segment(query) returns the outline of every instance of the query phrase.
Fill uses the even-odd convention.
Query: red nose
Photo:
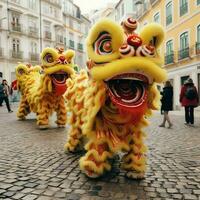
[[[62,63],[65,61],[65,56],[60,56],[59,59]]]

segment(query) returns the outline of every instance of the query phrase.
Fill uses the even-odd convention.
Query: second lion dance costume
[[[131,178],[140,179],[144,177],[146,168],[146,154],[147,149],[143,141],[145,134],[142,129],[149,124],[146,117],[151,115],[153,110],[158,109],[160,101],[160,96],[155,83],[162,83],[166,78],[166,71],[161,68],[162,60],[157,50],[164,38],[164,33],[162,27],[155,23],[147,25],[141,30],[140,34],[136,34],[137,23],[133,18],[129,18],[122,22],[121,26],[110,20],[106,19],[100,21],[93,26],[87,39],[87,53],[90,60],[87,62],[88,70],[88,75],[83,71],[73,79],[68,81],[68,89],[66,93],[66,98],[68,102],[68,106],[72,113],[70,122],[71,126],[69,133],[68,140],[65,146],[65,151],[74,152],[83,146],[83,139],[86,138],[87,142],[85,146],[86,153],[80,160],[80,168],[87,176],[95,178],[101,176],[107,171],[111,170],[111,165],[109,161],[118,151],[123,151],[125,154],[122,159],[122,167],[127,171],[126,175]]]
[[[63,48],[55,49],[50,48],[46,48],[42,51],[41,56],[42,66],[37,66],[33,67],[29,65],[19,64],[16,68],[16,75],[18,84],[18,88],[21,93],[21,99],[17,115],[18,119],[24,119],[31,111],[37,114],[37,123],[40,129],[44,129],[48,128],[49,124],[49,116],[55,111],[57,114],[57,122],[58,127],[64,127],[66,123],[67,119],[66,112],[67,112],[63,95],[67,88],[66,84],[66,80],[71,77],[74,73],[74,65],[73,63],[74,51],[70,50],[64,52]]]

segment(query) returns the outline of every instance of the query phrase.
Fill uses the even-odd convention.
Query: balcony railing
[[[29,27],[29,34],[30,36],[34,36],[37,37],[38,35],[38,29],[34,27]]]
[[[3,50],[4,49],[0,48],[0,57],[3,57]]]
[[[153,6],[157,1],[158,3],[158,0],[150,0],[150,2]]]
[[[180,16],[182,16],[188,12],[188,3],[184,3],[184,4],[180,6]]]
[[[12,31],[18,32],[22,32],[21,27],[21,25],[19,24],[12,24]]]
[[[56,42],[59,43],[63,44],[64,43],[64,39],[62,35],[57,35],[56,38]]]
[[[199,55],[200,55],[200,42],[196,42],[196,46],[195,44],[196,48],[195,47],[196,50],[196,54]]]
[[[165,55],[165,65],[174,63],[174,54],[172,51],[172,53]]]
[[[168,15],[166,18],[166,25],[170,25],[168,24],[172,23],[172,15]]]
[[[49,31],[45,31],[44,33],[45,39],[47,39],[51,40],[51,32]]]
[[[84,44],[78,43],[77,47],[79,51],[83,51],[83,45]]]
[[[12,49],[11,53],[11,57],[15,59],[22,59],[23,57],[23,52],[21,51],[13,51]]]
[[[187,47],[187,48],[179,50],[178,55],[178,59],[181,60],[185,58],[188,58],[189,56],[189,47]]]
[[[56,6],[61,7],[62,7],[62,5],[61,0],[47,0],[47,1]]]
[[[33,61],[39,61],[39,54],[31,52],[29,53],[30,57],[30,60]]]
[[[69,44],[70,48],[73,48],[74,50],[74,41],[70,40],[69,39]]]

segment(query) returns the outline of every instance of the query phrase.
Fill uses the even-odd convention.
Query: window
[[[32,9],[36,9],[36,0],[29,0],[28,3],[29,8]]]
[[[174,41],[170,40],[166,43],[166,54],[169,55],[173,52],[173,42]]]
[[[188,12],[188,1],[186,0],[179,0],[180,4],[180,16],[182,16]]]
[[[181,50],[187,48],[188,46],[188,32],[183,32],[185,33],[181,34],[180,39],[180,48]]]
[[[169,64],[174,62],[173,46],[173,40],[169,40],[168,42],[167,40],[166,47],[166,53],[165,60],[165,64]]]
[[[190,76],[186,75],[188,76],[182,76],[181,79],[181,84],[182,86],[189,77],[190,79]]]
[[[36,54],[37,52],[37,43],[35,42],[31,42],[31,53]]]
[[[200,0],[197,0],[197,5],[200,5]]]
[[[74,25],[73,20],[73,19],[69,19],[69,27],[73,29],[73,23]]]
[[[200,54],[200,23],[197,28],[197,36],[196,49],[196,54]]]
[[[11,22],[13,26],[19,26],[20,25],[19,20],[20,22],[20,15],[17,13],[12,13],[12,22]]]
[[[168,24],[172,23],[172,2],[170,1],[166,6],[166,25],[170,25]]]
[[[122,4],[121,11],[122,16],[124,16],[124,4]]]
[[[179,59],[181,59],[189,57],[189,45],[188,36],[188,32],[185,32],[181,34],[180,37],[180,48],[179,55]]]
[[[197,28],[197,42],[200,43],[200,23]]]
[[[69,33],[69,44],[70,48],[74,48],[74,37],[73,33]]]
[[[12,44],[12,48],[13,52],[19,52],[20,50],[20,43],[19,39],[13,39]]]
[[[160,23],[160,13],[158,11],[154,16],[154,22],[159,23]]]

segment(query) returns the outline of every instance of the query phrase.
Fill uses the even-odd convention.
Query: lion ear
[[[16,76],[21,76],[27,73],[28,72],[28,68],[27,65],[20,63],[15,69]]]
[[[142,38],[143,43],[148,45],[152,45],[156,47],[156,49],[160,46],[164,39],[164,31],[162,26],[156,23],[152,23],[147,25],[141,30],[140,35],[141,39]]]
[[[123,43],[124,41],[124,33],[122,27],[116,23],[109,19],[105,18],[97,22],[91,29],[87,38],[86,44],[87,46],[87,51],[88,57],[92,60],[96,62],[109,62],[118,58],[119,56],[119,49]],[[107,42],[111,43],[110,44],[110,51],[104,51],[105,46],[103,45]]]

